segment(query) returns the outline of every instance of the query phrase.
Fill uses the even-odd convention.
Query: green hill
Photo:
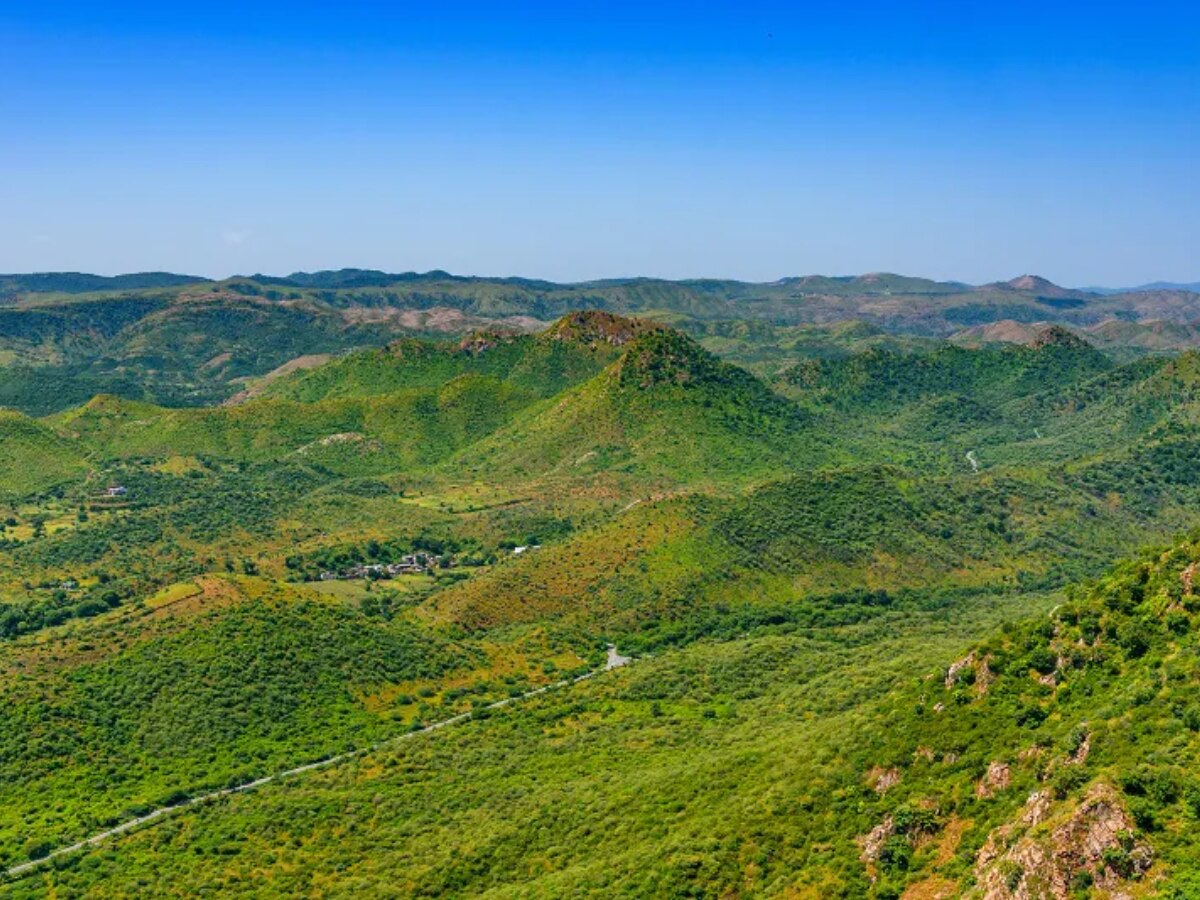
[[[630,472],[649,479],[679,479],[691,483],[745,481],[793,466],[799,456],[808,467],[829,456],[807,429],[807,416],[746,371],[723,362],[680,333],[656,329],[631,340],[617,360],[592,379],[528,408],[490,437],[457,455],[442,471],[461,470],[472,477],[523,479],[552,472],[573,477],[600,470]]]
[[[934,608],[877,607],[863,619],[820,631],[762,622],[735,639],[672,651],[576,689],[280,786],[226,801],[128,839],[84,866],[75,861],[15,887],[16,896],[95,885],[166,892],[295,893],[325,884],[334,895],[370,894],[384,883],[407,894],[562,896],[601,893],[717,896],[736,891],[795,897],[1050,896],[1051,886],[1075,895],[1190,896],[1198,882],[1195,851],[1197,716],[1190,681],[1195,640],[1192,576],[1200,545],[1185,543],[1118,567],[1106,578],[1061,597],[1030,597],[1021,623],[996,630],[994,598],[936,604]],[[963,633],[981,629],[992,636],[974,641]]]
[[[1114,359],[1063,327],[1036,328],[1027,345],[970,347],[885,332],[876,323],[785,324],[860,302],[876,317],[935,316],[950,303],[1039,305],[1083,316],[1094,299],[1029,278],[978,289],[880,276],[773,283],[621,281],[575,285],[354,271],[189,286],[139,312],[128,298],[84,295],[15,304],[10,349],[66,395],[118,372],[128,386],[38,419],[0,412],[0,689],[10,715],[0,734],[0,857],[10,866],[162,805],[388,739],[388,748],[158,819],[148,829],[55,861],[2,887],[10,895],[681,896],[1019,900],[1038,898],[1189,897],[1195,885],[1196,704],[1191,700],[1199,539],[1142,555],[1089,583],[1116,560],[1196,527],[1200,496],[1200,355]],[[526,692],[603,665],[609,642],[636,663],[541,695]],[[589,307],[545,325],[466,318],[555,309],[572,297]],[[77,381],[34,355],[89,358]],[[173,406],[163,392],[225,397],[229,402]],[[659,303],[654,320],[623,317],[609,308]],[[65,310],[74,303],[96,326],[80,333]],[[762,302],[753,319],[730,321],[727,310]],[[453,715],[455,725],[395,741]]]
[[[246,579],[227,578],[180,585],[155,597],[143,610],[119,610],[91,620],[81,633],[61,637],[52,645],[61,655],[47,654],[45,646],[30,642],[8,651],[0,679],[8,714],[0,731],[0,757],[5,795],[0,823],[0,857],[14,859],[31,833],[47,841],[100,827],[107,819],[164,802],[184,785],[188,791],[251,780],[297,758],[319,758],[386,731],[388,715],[366,709],[359,700],[364,693],[475,668],[481,659],[474,649],[457,647],[413,626],[370,616],[334,601]],[[105,639],[116,630],[121,638],[115,646]]]
[[[52,293],[75,294],[109,291],[124,291],[182,286],[207,282],[205,278],[162,272],[152,272],[107,276],[68,272],[0,275],[0,295],[20,293]]]
[[[74,478],[78,478],[87,471],[87,464],[77,448],[44,425],[21,414],[0,409],[0,494],[21,495],[32,494]]]
[[[360,352],[294,378],[279,380],[265,392],[269,395],[308,402],[328,398],[373,396],[408,389],[438,387],[463,374],[502,380],[536,397],[550,396],[593,375],[619,355],[620,347],[639,333],[654,327],[649,323],[593,312],[571,314],[535,336],[501,332],[480,332],[453,343],[432,343],[413,339],[396,342],[383,349]]]
[[[972,349],[947,346],[925,353],[902,354],[884,350],[872,350],[844,359],[815,359],[801,364],[783,374],[779,385],[790,395],[808,403],[826,404],[847,412],[868,405],[893,405],[912,402],[932,396],[969,395],[975,403],[999,404],[1020,396],[1057,390],[1109,370],[1113,364],[1096,349],[1062,329],[1045,328],[1030,346]]]

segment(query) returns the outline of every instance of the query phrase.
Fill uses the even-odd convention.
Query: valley
[[[0,586],[0,849],[5,895],[654,896],[1022,897],[1050,882],[1078,896],[1188,896],[1200,878],[1190,836],[1196,818],[1193,593],[1200,490],[1200,358],[1190,338],[1200,298],[1179,290],[1093,296],[1029,278],[977,288],[889,276],[787,279],[774,285],[637,280],[574,285],[349,271],[270,279],[33,282],[2,276],[0,396]]]

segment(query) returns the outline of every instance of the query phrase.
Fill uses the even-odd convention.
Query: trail
[[[972,467],[973,473],[978,473],[979,469],[979,464],[973,449],[965,454],[967,460]]]
[[[191,798],[176,805],[161,807],[73,844],[55,849],[42,857],[6,869],[5,876],[10,879],[26,875],[57,858],[97,846],[108,840],[128,833],[144,825],[155,823],[170,815],[235,794],[247,792],[277,781],[341,763],[385,748],[471,719],[475,711],[471,711],[431,724],[420,729],[389,738],[372,745],[292,768],[240,785],[215,791]],[[615,645],[608,644],[605,668],[590,671],[576,677],[548,684],[515,697],[509,697],[482,708],[493,711],[551,691],[569,687],[608,671],[629,665],[634,659],[619,655]]]

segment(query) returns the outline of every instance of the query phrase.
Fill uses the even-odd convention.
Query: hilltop
[[[884,273],[855,276],[800,276],[760,284],[720,279],[667,280],[635,277],[563,285],[536,279],[456,276],[442,271],[395,274],[371,270],[344,270],[273,277],[259,275],[212,281],[159,273],[105,278],[72,274],[6,277],[0,319],[0,402],[34,414],[54,412],[102,391],[172,405],[206,405],[253,389],[257,379],[297,359],[385,345],[403,337],[433,338],[487,331],[532,333],[577,310],[653,319],[692,333],[710,349],[729,353],[768,377],[797,358],[796,351],[815,346],[832,353],[868,339],[844,333],[847,321],[876,329],[896,346],[972,333],[1002,323],[1063,325],[1076,330],[1096,329],[1105,348],[1130,355],[1197,344],[1192,324],[1200,320],[1200,294],[1167,290],[1095,294],[1063,288],[1032,275],[980,287]],[[1172,333],[1166,341],[1135,330],[1141,326]],[[727,336],[740,327],[737,342]]]
[[[231,402],[166,405],[148,389],[163,382],[125,374],[140,391],[104,392],[42,418],[0,413],[0,693],[8,707],[0,860],[17,865],[160,807],[334,756],[343,761],[206,805],[181,808],[96,853],[67,854],[4,887],[16,896],[114,888],[165,893],[364,893],[385,882],[403,894],[719,894],[746,890],[773,896],[923,897],[986,891],[1007,900],[1046,880],[1110,891],[1191,883],[1189,782],[1126,722],[1144,713],[1182,761],[1194,753],[1179,660],[1190,658],[1188,579],[1199,545],[1187,540],[1092,579],[1135,548],[1196,526],[1200,359],[1195,352],[1117,357],[1094,344],[1092,331],[1041,318],[1016,343],[956,342],[895,333],[858,320],[807,326],[665,314],[646,319],[590,307],[541,322],[491,320],[447,333],[391,333],[377,344],[294,356]],[[198,355],[223,333],[251,354],[257,335],[342,313],[309,297],[268,299],[205,286],[180,303],[159,293],[75,298],[96,327],[81,334],[60,302],[20,308],[44,329],[29,346],[122,345],[152,355],[157,327],[206,323]],[[1072,836],[1100,821],[1110,835],[1087,851]],[[610,642],[633,666],[604,672]],[[879,276],[879,295],[919,286]],[[529,693],[567,680],[561,695]],[[386,740],[390,749],[342,758]]]

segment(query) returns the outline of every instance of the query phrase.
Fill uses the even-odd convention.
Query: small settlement
[[[339,571],[322,571],[318,578],[323,581],[357,579],[365,578],[384,579],[405,575],[425,574],[442,564],[443,556],[419,552],[402,556],[397,563],[358,564]]]

